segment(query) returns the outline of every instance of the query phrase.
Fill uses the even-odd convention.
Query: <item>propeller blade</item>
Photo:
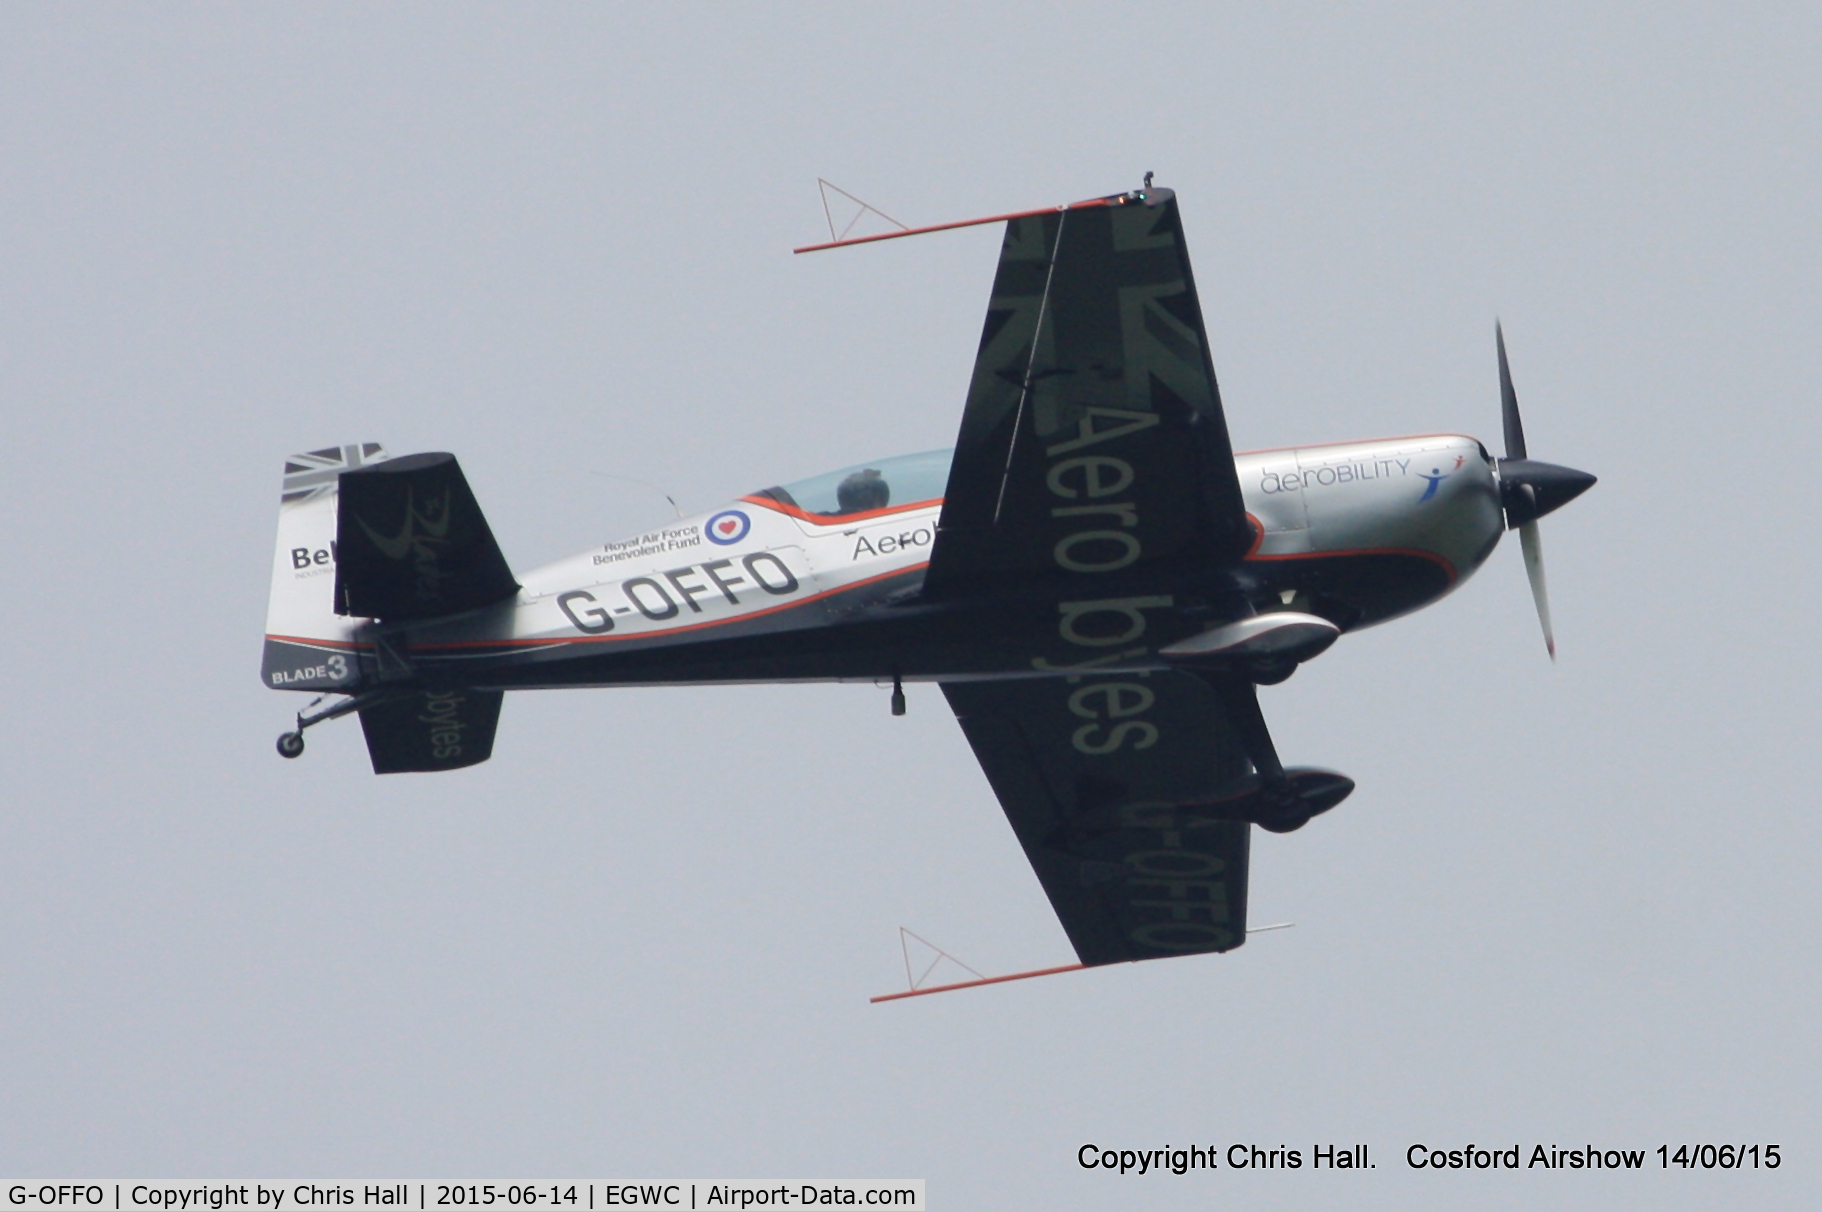
[[[1509,459],[1527,459],[1526,445],[1514,387],[1509,368],[1502,327],[1496,319],[1496,335],[1502,402],[1502,416],[1506,454]]]
[[[1554,662],[1557,657],[1548,601],[1540,531],[1536,520],[1524,524],[1519,529],[1524,564],[1550,658]]]

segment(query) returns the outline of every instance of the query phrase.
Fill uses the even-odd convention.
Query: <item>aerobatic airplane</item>
[[[1354,783],[1337,773],[1280,764],[1255,689],[1280,682],[1343,635],[1434,603],[1481,566],[1507,529],[1516,527],[1552,656],[1537,520],[1589,488],[1593,475],[1528,459],[1504,349],[1497,333],[1505,458],[1465,435],[1434,434],[1234,455],[1231,448],[1173,192],[1148,188],[979,222],[1005,222],[999,263],[955,448],[887,458],[768,489],[528,573],[511,572],[452,454],[388,457],[375,443],[326,448],[287,461],[262,669],[267,686],[347,696],[300,714],[277,748],[297,758],[307,727],[358,712],[375,772],[448,771],[488,759],[505,691],[566,687],[840,681],[891,682],[893,713],[904,711],[903,682],[939,683],[1084,966],[1231,949],[1245,941],[1249,830],[1293,831],[1345,799]]]

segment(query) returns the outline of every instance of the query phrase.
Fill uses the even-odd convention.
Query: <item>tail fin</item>
[[[516,594],[520,589],[454,456],[442,451],[404,456],[379,465],[347,470],[340,477],[332,605],[343,614],[383,619],[390,623],[431,619],[494,605]]]
[[[355,637],[364,620],[338,614],[334,608],[337,552],[338,486],[340,473],[383,461],[388,457],[377,442],[330,447],[286,459],[266,628],[261,680],[273,688],[321,691],[351,691],[360,680]]]

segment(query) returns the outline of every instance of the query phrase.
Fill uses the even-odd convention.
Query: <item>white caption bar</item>
[[[373,1212],[473,1212],[477,1209],[511,1212],[535,1208],[551,1212],[594,1212],[601,1209],[638,1208],[724,1212],[730,1210],[852,1207],[925,1212],[925,1181],[919,1179],[895,1181],[824,1180],[820,1181],[548,1181],[531,1183],[363,1182],[181,1182],[113,1181],[81,1183],[9,1182],[3,1183],[4,1209],[58,1209],[67,1212],[215,1212],[244,1209],[268,1212],[310,1212],[327,1209]]]

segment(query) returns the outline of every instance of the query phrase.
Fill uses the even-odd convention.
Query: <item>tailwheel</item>
[[[316,725],[351,713],[387,700],[399,692],[395,689],[382,688],[349,696],[320,711],[315,710],[327,696],[319,696],[303,711],[297,714],[295,730],[281,734],[276,743],[277,752],[284,758],[294,759],[302,755],[305,749],[304,730]]]

